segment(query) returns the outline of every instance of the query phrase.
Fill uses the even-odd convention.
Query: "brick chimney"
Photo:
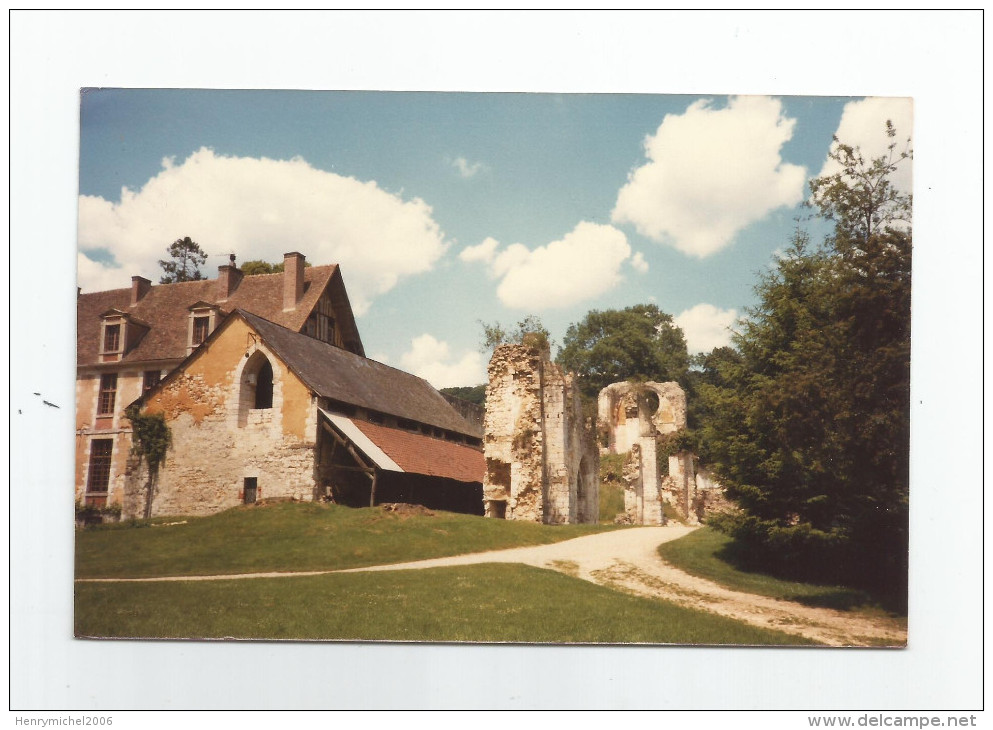
[[[295,309],[303,293],[304,285],[305,256],[297,252],[284,253],[283,305],[283,311],[291,311]]]
[[[230,264],[224,265],[218,267],[218,274],[217,297],[218,301],[225,301],[237,288],[243,277],[243,272],[236,267],[234,254],[232,254]]]
[[[131,307],[135,306],[148,292],[152,285],[150,280],[139,276],[132,276],[132,282],[130,304]]]

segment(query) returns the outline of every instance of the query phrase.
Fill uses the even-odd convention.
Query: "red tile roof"
[[[283,274],[245,276],[232,294],[225,301],[217,301],[220,290],[218,280],[204,280],[152,286],[145,295],[134,307],[130,306],[131,288],[81,294],[77,300],[77,366],[99,363],[100,316],[111,309],[120,310],[150,327],[148,331],[124,357],[123,362],[166,360],[180,360],[186,357],[187,347],[189,307],[198,302],[215,303],[225,315],[238,307],[294,331],[300,331],[324,290],[334,278],[332,293],[336,310],[347,341],[353,341],[353,348],[362,354],[362,347],[337,265],[310,266],[304,270],[304,292],[294,311],[283,312]]]
[[[465,482],[482,482],[485,474],[485,460],[482,452],[464,445],[354,419],[353,423],[399,466],[407,472],[449,478]]]

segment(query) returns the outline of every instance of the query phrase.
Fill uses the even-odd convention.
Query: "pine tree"
[[[165,273],[160,280],[161,284],[200,280],[205,278],[198,268],[205,264],[207,255],[201,249],[199,245],[187,236],[172,243],[167,250],[171,260],[160,260],[159,264]]]

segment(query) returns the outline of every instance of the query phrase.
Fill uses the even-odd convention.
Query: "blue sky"
[[[557,343],[588,311],[652,302],[678,318],[692,350],[708,350],[727,341],[727,327],[753,303],[756,277],[788,243],[810,177],[822,171],[834,133],[872,150],[882,144],[885,118],[894,118],[902,135],[910,135],[912,108],[907,99],[601,94],[443,93],[89,89],[81,95],[79,283],[85,291],[127,286],[135,273],[158,281],[157,262],[171,241],[190,234],[210,256],[205,273],[212,278],[232,251],[239,259],[281,260],[284,251],[299,250],[314,264],[340,263],[369,355],[448,387],[485,381],[485,358],[478,351],[482,321],[512,324],[530,313],[541,318]]]

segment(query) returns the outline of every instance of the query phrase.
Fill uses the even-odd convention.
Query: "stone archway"
[[[664,524],[662,489],[684,486],[685,478],[678,484],[668,476],[663,479],[657,459],[657,440],[659,436],[674,433],[686,427],[686,397],[681,387],[675,382],[659,383],[649,381],[644,383],[621,382],[609,385],[600,392],[598,399],[598,428],[606,437],[606,451],[616,454],[628,454],[625,470],[626,489],[625,508],[628,519],[637,524]],[[686,459],[677,462],[682,467]],[[692,477],[682,473],[678,476]]]
[[[272,412],[277,404],[279,387],[277,372],[270,357],[260,349],[256,349],[248,355],[238,377],[238,408],[237,421],[240,428],[252,423],[270,421],[274,418]]]

